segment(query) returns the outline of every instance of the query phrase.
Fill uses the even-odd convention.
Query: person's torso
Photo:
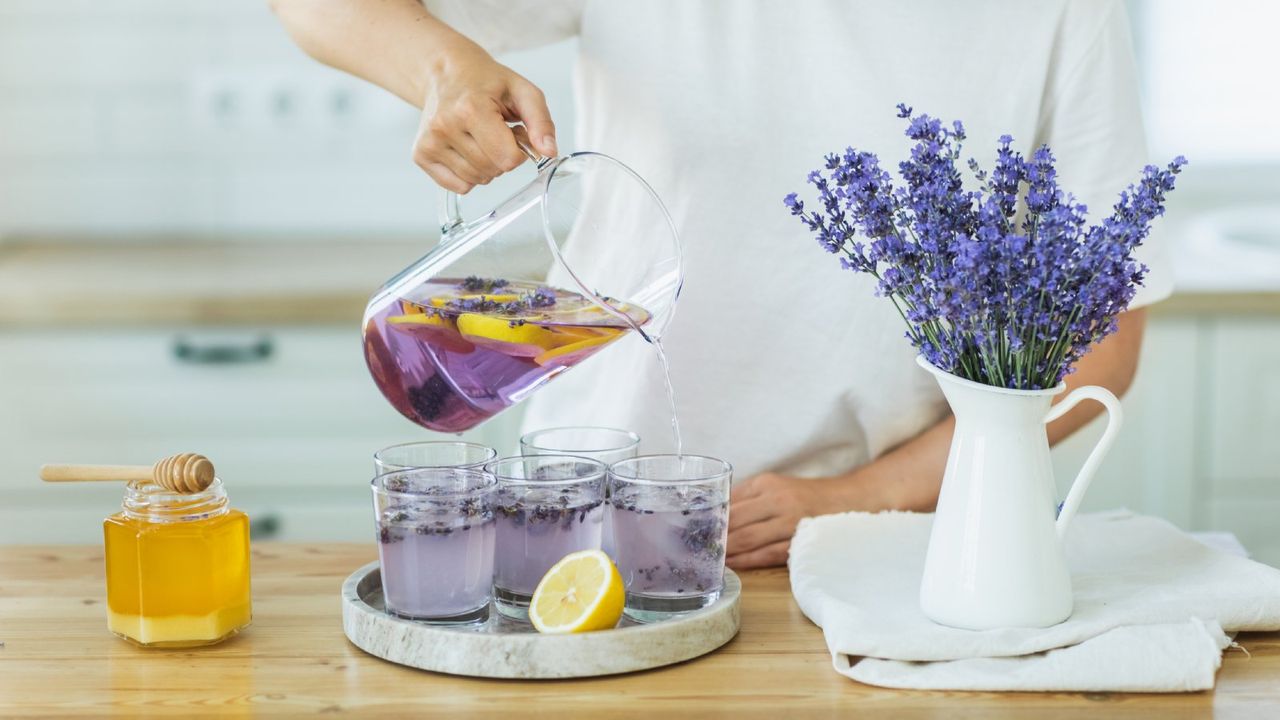
[[[837,474],[869,460],[942,418],[946,407],[932,380],[915,366],[902,319],[887,299],[875,297],[871,279],[841,269],[781,203],[786,192],[810,190],[804,179],[828,154],[851,145],[877,153],[891,171],[910,146],[894,106],[903,101],[921,112],[966,122],[972,156],[990,163],[998,135],[1010,132],[1024,148],[1036,141],[1046,78],[1051,71],[1061,3],[844,2],[750,3],[669,0],[643,3],[588,2],[582,17],[576,73],[578,148],[608,153],[633,167],[663,198],[682,236],[686,274],[683,298],[665,339],[687,452],[724,457],[736,466],[739,479],[767,470],[806,475]],[[650,452],[670,449],[669,410],[650,347],[632,337],[569,372],[531,399],[526,425],[601,424],[636,429]],[[582,278],[606,277],[620,265],[609,249],[621,240],[577,236],[568,258]],[[609,228],[608,199],[590,208],[595,226]]]

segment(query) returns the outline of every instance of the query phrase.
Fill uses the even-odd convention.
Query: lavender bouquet
[[[1185,161],[1180,155],[1164,169],[1147,165],[1139,182],[1120,194],[1112,215],[1096,225],[1086,225],[1087,208],[1058,187],[1053,153],[1043,145],[1028,159],[1011,149],[1012,137],[1000,137],[996,163],[989,175],[973,159],[967,161],[980,189],[966,191],[957,164],[966,132],[959,120],[949,125],[899,104],[899,116],[909,121],[905,135],[915,142],[909,159],[898,165],[904,185],[895,185],[874,154],[851,149],[826,156],[825,170],[812,171],[807,180],[817,188],[821,210],[809,211],[793,192],[784,201],[830,253],[839,254],[842,267],[876,277],[878,294],[890,298],[908,325],[907,337],[928,362],[943,370],[979,383],[1014,389],[1054,388],[1088,349],[1116,329],[1116,316],[1126,309],[1148,270],[1133,255],[1148,234],[1152,221],[1164,212],[1164,201]]]

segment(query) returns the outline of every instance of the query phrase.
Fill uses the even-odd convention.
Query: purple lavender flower
[[[1147,166],[1139,182],[1122,192],[1111,216],[1089,227],[1086,207],[1059,187],[1052,150],[1043,145],[1026,158],[1012,149],[1013,138],[1006,134],[998,139],[996,163],[989,174],[972,158],[967,164],[980,184],[978,191],[967,191],[956,165],[966,133],[961,122],[947,124],[899,103],[898,116],[908,121],[905,135],[914,142],[908,159],[899,164],[900,186],[880,167],[877,155],[852,149],[824,157],[824,168],[808,175],[822,209],[810,210],[795,192],[784,197],[784,204],[847,269],[875,276],[878,294],[890,298],[908,325],[907,337],[930,363],[968,379],[1007,388],[1038,389],[1056,386],[1085,352],[1116,328],[1116,317],[1127,308],[1148,270],[1134,258],[1187,160],[1179,155],[1165,169]],[[1018,222],[1020,200],[1025,211]]]
[[[527,298],[530,306],[534,308],[540,308],[553,306],[556,302],[556,296],[553,289],[546,287],[539,287]]]

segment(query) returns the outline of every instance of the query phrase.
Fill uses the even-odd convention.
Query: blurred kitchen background
[[[0,543],[97,542],[102,517],[116,510],[122,489],[114,485],[41,486],[35,471],[42,462],[151,462],[168,453],[193,449],[214,457],[234,503],[251,514],[256,538],[369,540],[371,453],[382,445],[427,437],[382,400],[365,370],[357,332],[365,299],[382,281],[425,252],[437,239],[438,190],[408,159],[419,113],[392,97],[306,59],[257,0],[0,0]],[[1270,34],[1280,19],[1280,5],[1266,0],[1140,0],[1131,3],[1154,159],[1184,153],[1193,160],[1161,230],[1177,261],[1178,295],[1153,309],[1141,377],[1126,399],[1126,427],[1085,502],[1090,509],[1124,506],[1166,517],[1184,528],[1234,531],[1257,558],[1280,564],[1280,221],[1280,97],[1273,91],[1280,53]],[[573,139],[572,42],[501,58],[547,91],[564,150]],[[1054,451],[1059,482],[1068,484],[1098,433],[1094,427]],[[468,435],[511,451],[517,418],[511,411]],[[466,201],[472,208],[486,208],[526,181],[519,171]]]

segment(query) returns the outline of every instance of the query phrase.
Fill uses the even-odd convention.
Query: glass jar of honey
[[[247,515],[230,507],[221,481],[216,479],[204,491],[188,494],[172,492],[149,481],[128,484],[121,511],[104,520],[108,628],[114,633],[140,646],[187,647],[218,643],[247,626],[251,620],[249,526]]]

